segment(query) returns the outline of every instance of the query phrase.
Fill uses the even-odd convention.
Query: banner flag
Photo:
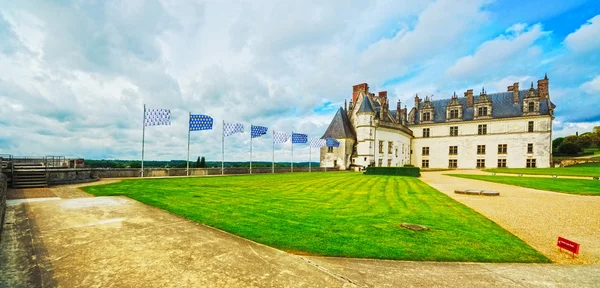
[[[273,139],[274,139],[274,143],[283,143],[287,142],[290,137],[290,135],[286,133],[280,132],[274,132]]]
[[[325,139],[311,138],[310,141],[310,147],[320,148],[325,146],[326,145],[326,141]]]
[[[166,109],[147,109],[145,112],[144,126],[170,125],[170,117],[171,113],[170,110]]]
[[[213,118],[209,116],[205,115],[197,114],[190,114],[189,125],[189,131],[210,130],[212,130],[213,126]]]
[[[251,125],[251,137],[254,138],[261,137],[261,136],[266,134],[268,129],[267,127]]]
[[[327,137],[326,140],[326,146],[329,147],[338,147],[340,146],[340,142],[333,138],[329,137]]]
[[[308,142],[308,138],[307,134],[293,133],[292,136],[292,143],[299,144],[307,143]]]
[[[236,133],[242,133],[244,132],[244,128],[243,124],[239,123],[224,123],[224,136],[228,136],[232,135]]]

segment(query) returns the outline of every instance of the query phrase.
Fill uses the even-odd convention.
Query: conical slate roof
[[[340,107],[331,122],[327,129],[322,138],[331,137],[335,139],[348,139],[346,138],[354,139],[356,138],[355,134],[349,119],[345,111]]]
[[[371,104],[367,96],[365,96],[357,112],[359,113],[364,112],[371,113],[375,113],[375,110]]]

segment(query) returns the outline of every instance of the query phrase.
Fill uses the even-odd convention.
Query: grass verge
[[[291,252],[331,256],[432,261],[521,262],[550,262],[547,258],[495,223],[422,182],[418,178],[397,176],[367,175],[356,173],[294,173],[244,176],[127,180],[117,183],[82,188],[87,192],[100,196],[123,195],[201,223],[218,228],[261,243]],[[416,232],[399,227],[404,222],[425,225],[431,230]]]
[[[585,195],[600,196],[600,181],[593,180],[579,179],[544,178],[538,177],[527,177],[505,176],[472,175],[464,174],[448,174],[446,175],[462,178],[492,182],[512,185],[549,191],[572,194]]]
[[[537,175],[547,175],[570,176],[593,177],[600,176],[600,163],[585,163],[566,167],[558,168],[501,168],[485,169],[484,171],[488,172],[501,173],[514,174]]]

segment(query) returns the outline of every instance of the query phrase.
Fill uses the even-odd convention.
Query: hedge
[[[420,177],[420,167],[367,167],[365,174],[368,175],[388,175],[403,176]]]

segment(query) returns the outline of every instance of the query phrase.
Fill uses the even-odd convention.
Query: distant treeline
[[[141,168],[141,161],[131,160],[94,160],[84,159],[85,167],[96,168]],[[186,168],[186,160],[171,160],[169,161],[144,161],[144,168]],[[213,161],[206,161],[204,164],[199,161],[189,161],[190,168],[221,168],[221,162]],[[224,165],[227,168],[240,168],[249,167],[249,162],[225,162]],[[256,162],[252,161],[252,168],[267,167],[271,167],[273,162],[262,162],[260,161]],[[290,167],[291,163],[289,162],[276,162],[274,167]],[[294,162],[294,167],[309,167],[309,162]],[[317,167],[321,164],[318,162],[312,162],[312,167]]]

